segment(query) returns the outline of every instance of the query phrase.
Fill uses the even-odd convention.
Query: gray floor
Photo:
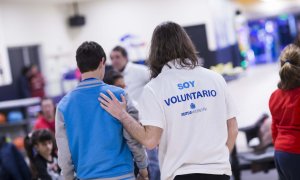
[[[266,65],[252,66],[248,68],[248,70],[238,80],[234,81],[228,83],[228,87],[235,100],[238,107],[239,116],[238,117],[239,124],[241,127],[246,126],[251,124],[264,112],[269,113],[268,103],[271,95],[273,91],[277,89],[277,84],[279,81],[279,68],[278,64],[268,64]]]
[[[268,64],[266,65],[252,66],[244,73],[242,77],[237,80],[228,83],[228,87],[232,95],[236,102],[238,110],[238,115],[237,119],[238,121],[239,127],[243,127],[248,126],[254,123],[260,117],[262,113],[266,113],[270,114],[268,105],[269,99],[273,91],[277,89],[277,84],[279,81],[279,74],[278,76],[279,68],[279,64]],[[245,139],[245,135],[240,132],[237,141],[237,147],[238,151],[246,151],[248,150]]]
[[[276,170],[273,170],[267,173],[254,173],[254,174],[249,171],[244,171],[242,172],[242,176],[241,180],[277,180],[279,179],[277,174]],[[233,178],[231,179],[233,180]]]
[[[253,124],[261,114],[265,112],[269,114],[268,101],[269,103],[269,98],[273,91],[277,88],[277,84],[279,80],[278,72],[279,70],[279,64],[269,64],[267,65],[263,65],[250,67],[243,75],[240,79],[228,83],[228,87],[236,101],[238,108],[239,113],[238,118],[239,127],[244,127]],[[251,171],[242,171],[242,180],[278,180],[278,176],[276,170],[273,170],[268,173],[251,173]],[[237,148],[239,152],[248,150],[246,143],[245,135],[240,132],[237,141]]]

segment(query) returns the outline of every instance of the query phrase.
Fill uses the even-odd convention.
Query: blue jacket
[[[100,105],[98,98],[100,93],[108,94],[105,92],[110,89],[120,100],[120,95],[125,93],[122,89],[112,86],[110,86],[97,79],[89,79],[79,83],[78,87],[63,98],[60,102],[57,109],[57,117],[56,121],[63,121],[66,133],[67,142],[71,156],[71,160],[78,179],[96,179],[107,178],[124,177],[133,172],[133,159],[128,147],[123,136],[123,129],[122,124],[103,109]],[[59,159],[65,159],[64,157],[60,157],[66,155],[68,150],[64,148],[63,141],[58,140],[59,156]],[[63,172],[64,174],[64,167],[62,167]],[[60,129],[56,129],[57,131],[61,131]]]

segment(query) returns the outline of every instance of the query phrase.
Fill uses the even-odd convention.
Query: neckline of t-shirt
[[[176,60],[172,60],[168,62],[168,63],[163,66],[162,71],[162,72],[172,70],[189,70],[192,68],[188,67],[182,67],[178,61],[180,60],[178,59],[174,59]],[[203,67],[199,65],[199,66],[196,67]]]
[[[81,82],[95,81],[101,81],[101,80],[97,78],[91,77],[92,78],[87,78],[80,81]]]

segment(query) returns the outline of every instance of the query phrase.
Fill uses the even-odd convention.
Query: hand
[[[126,112],[126,100],[124,96],[122,94],[121,97],[122,101],[120,102],[113,93],[109,90],[106,92],[108,93],[110,97],[106,96],[105,94],[101,93],[99,98],[98,99],[101,103],[101,107],[104,109],[114,117],[118,119],[119,120],[121,120],[123,114],[124,115]]]
[[[143,169],[140,169],[139,172],[137,179],[138,180],[149,180],[148,173],[148,172],[147,168]]]

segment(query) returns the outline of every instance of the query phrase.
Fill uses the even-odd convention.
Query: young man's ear
[[[99,65],[99,68],[102,68],[104,65],[105,67],[106,59],[103,57]]]
[[[106,60],[103,56],[101,63],[103,65],[107,64],[106,63]]]

